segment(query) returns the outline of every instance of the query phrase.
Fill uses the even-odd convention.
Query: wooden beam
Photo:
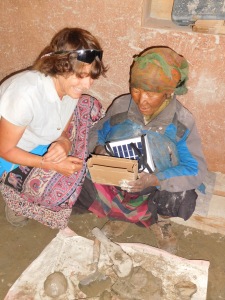
[[[171,218],[171,222],[185,226],[194,228],[200,230],[201,230],[207,233],[217,233],[223,235],[225,235],[225,220],[224,218],[210,217],[204,217],[197,215],[193,215],[189,220],[185,221],[183,219],[179,218]]]
[[[199,211],[198,214],[194,213],[190,219],[186,221],[180,218],[171,218],[172,222],[185,226],[195,228],[201,230],[205,232],[213,233],[217,233],[225,235],[225,174],[220,173],[216,173],[215,185],[212,196],[209,203],[208,212],[206,216],[200,215]]]

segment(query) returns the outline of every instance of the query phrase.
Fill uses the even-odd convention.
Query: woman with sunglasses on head
[[[102,49],[96,38],[88,31],[78,28],[65,28],[56,34],[49,45],[43,50],[31,68],[17,74],[4,81],[0,87],[0,189],[6,204],[5,208],[7,220],[14,226],[24,226],[30,217],[52,228],[66,229],[72,206],[78,197],[86,173],[87,141],[90,127],[101,117],[101,106],[97,99],[85,94],[96,79],[105,74],[107,70],[102,61]]]
[[[204,188],[202,184],[206,175],[207,169],[201,146],[201,141],[197,131],[195,121],[191,113],[177,100],[176,96],[187,92],[186,83],[188,76],[188,63],[184,57],[168,47],[152,47],[144,51],[134,58],[130,74],[130,93],[119,97],[115,100],[108,110],[105,117],[100,120],[91,130],[89,145],[90,153],[108,155],[110,148],[106,149],[109,142],[116,142],[146,135],[152,154],[154,164],[151,171],[143,155],[139,156],[140,169],[137,180],[126,182],[121,182],[120,186],[112,186],[95,183],[87,176],[83,185],[81,193],[75,205],[85,206],[91,211],[100,217],[106,216],[110,219],[134,223],[151,229],[155,234],[158,247],[173,253],[176,253],[176,238],[172,231],[170,222],[165,218],[179,217],[185,220],[190,218],[195,209],[197,194],[195,190]],[[118,146],[118,151],[124,156],[126,149]],[[115,150],[114,155],[119,156]]]

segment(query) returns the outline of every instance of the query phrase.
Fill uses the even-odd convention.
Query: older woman
[[[101,107],[99,102],[94,98],[84,94],[100,75],[105,75],[106,69],[102,61],[102,49],[96,38],[89,32],[80,28],[64,28],[55,35],[50,43],[41,53],[30,70],[23,71],[5,80],[0,88],[0,174],[1,178],[0,189],[6,204],[6,218],[13,226],[23,226],[29,217],[53,228],[58,228],[62,229],[66,227],[72,206],[79,195],[86,171],[85,160],[87,156],[87,139],[90,127],[99,119]]]
[[[113,141],[135,137],[142,134],[146,134],[153,153],[153,158],[155,169],[153,173],[144,171],[139,173],[138,179],[120,187],[97,184],[93,184],[89,178],[86,179],[77,204],[83,204],[91,211],[100,217],[107,216],[111,219],[132,222],[147,227],[151,227],[156,234],[158,246],[169,251],[174,251],[175,237],[171,230],[170,223],[158,220],[158,214],[164,218],[173,217],[179,217],[185,220],[189,219],[195,209],[197,195],[195,191],[202,183],[205,177],[207,168],[201,147],[201,143],[192,114],[176,99],[176,94],[183,94],[187,92],[186,83],[188,72],[188,64],[184,57],[167,47],[154,47],[148,49],[135,58],[131,68],[130,83],[131,93],[117,98],[110,107],[105,117],[94,126],[90,135],[90,152],[106,155],[105,142]]]

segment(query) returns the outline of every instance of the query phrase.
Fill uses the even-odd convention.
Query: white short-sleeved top
[[[78,99],[74,99],[68,96],[64,96],[61,101],[54,86],[53,78],[45,75],[37,71],[24,71],[11,77],[4,81],[0,87],[0,115],[13,124],[19,126],[26,126],[25,131],[17,146],[27,151],[30,151],[39,145],[48,145],[59,137],[67,124],[76,106]]]

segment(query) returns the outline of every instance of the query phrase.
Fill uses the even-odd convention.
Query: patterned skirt
[[[80,195],[73,208],[83,208],[87,209],[99,217],[107,217],[110,219],[119,220],[134,223],[141,226],[149,227],[158,220],[158,215],[170,217],[179,217],[185,220],[189,219],[194,212],[198,195],[194,189],[180,192],[171,192],[164,190],[159,190],[155,187],[150,187],[144,190],[140,193],[130,193],[122,190],[118,187],[94,183],[86,176]]]
[[[101,116],[101,105],[98,100],[88,95],[82,95],[78,102],[68,129],[68,134],[72,143],[71,156],[76,156],[84,161],[82,170],[68,177],[51,170],[35,168],[24,166],[19,166],[9,172],[3,172],[0,181],[0,188],[3,198],[8,206],[18,215],[22,215],[28,218],[34,219],[43,224],[53,228],[64,229],[67,225],[73,206],[79,196],[86,173],[86,159],[88,155],[88,150],[87,146],[89,130],[92,126]]]

